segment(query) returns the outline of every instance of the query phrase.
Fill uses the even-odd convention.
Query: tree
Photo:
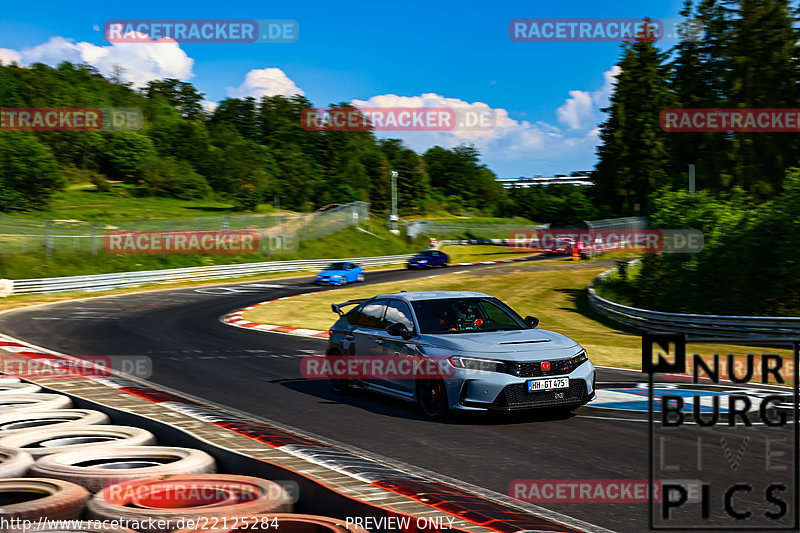
[[[600,202],[611,206],[619,215],[646,212],[648,194],[668,183],[669,176],[666,170],[669,159],[667,152],[665,134],[661,129],[659,119],[661,110],[674,106],[675,100],[667,85],[667,69],[664,65],[665,56],[656,49],[652,43],[641,40],[623,45],[623,57],[620,63],[621,71],[617,78],[608,113],[608,119],[601,125],[600,142],[597,152],[599,160],[594,175]]]
[[[63,188],[65,182],[57,161],[53,154],[48,148],[37,142],[33,134],[20,132],[4,132],[0,137],[0,211],[8,211],[34,209],[41,209],[47,207],[53,192]]]
[[[153,99],[158,95],[162,96],[169,104],[179,110],[183,117],[192,120],[198,120],[204,118],[205,112],[202,106],[205,95],[197,90],[192,84],[172,78],[165,78],[167,79],[149,81],[142,91],[145,96],[149,99]]]
[[[424,167],[424,161],[420,156],[410,149],[405,149],[400,153],[396,168],[398,175],[397,181],[398,199],[398,211],[402,214],[419,214],[425,212],[425,201],[429,193],[429,179]]]

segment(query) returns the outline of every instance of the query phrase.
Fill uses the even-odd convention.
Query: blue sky
[[[196,2],[139,1],[123,3],[100,1],[74,3],[49,1],[6,3],[0,27],[0,59],[25,64],[38,60],[53,65],[65,59],[92,63],[105,73],[113,63],[123,66],[126,77],[137,84],[157,77],[176,77],[193,83],[206,95],[210,105],[228,96],[284,94],[300,91],[317,106],[356,100],[370,105],[399,103],[396,97],[417,98],[405,101],[431,106],[448,102],[471,107],[481,102],[497,112],[498,121],[495,130],[460,136],[449,132],[415,132],[391,133],[419,152],[434,144],[450,147],[462,142],[473,142],[483,153],[483,161],[501,177],[561,173],[592,168],[595,161],[596,127],[603,118],[598,109],[606,103],[620,51],[619,44],[591,42],[551,43],[513,42],[508,35],[508,23],[515,18],[677,18],[683,0],[595,2],[522,1],[405,2]],[[299,22],[300,38],[292,44],[109,44],[101,31],[108,19],[238,19],[292,19]]]

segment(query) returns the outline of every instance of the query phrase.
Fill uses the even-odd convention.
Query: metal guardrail
[[[321,269],[333,262],[346,261],[356,262],[363,266],[381,266],[405,262],[412,254],[358,258],[343,258],[263,262],[156,270],[124,272],[94,275],[31,279],[9,280],[11,284],[10,291],[0,291],[0,295],[45,293],[75,291],[89,292],[136,286],[145,284],[236,277],[263,273],[299,271]]]
[[[684,314],[655,311],[631,307],[613,302],[597,295],[595,289],[595,282],[611,273],[614,269],[603,273],[594,280],[588,289],[589,303],[595,311],[620,323],[642,330],[692,333],[725,337],[747,337],[796,338],[800,335],[800,317],[775,317]]]

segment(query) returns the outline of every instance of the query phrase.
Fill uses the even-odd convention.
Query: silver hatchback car
[[[529,316],[524,319],[500,300],[482,293],[459,291],[433,291],[429,292],[402,292],[335,304],[331,307],[340,317],[331,328],[326,358],[334,362],[361,363],[348,358],[366,358],[370,364],[394,370],[383,374],[336,374],[331,376],[331,385],[338,394],[358,387],[417,403],[430,418],[443,418],[453,411],[511,411],[540,408],[572,410],[595,398],[595,368],[582,347],[572,339],[555,332],[537,329],[538,319]],[[393,371],[404,366],[418,369],[413,373]],[[348,368],[365,368],[356,364]],[[344,307],[355,306],[345,312]]]

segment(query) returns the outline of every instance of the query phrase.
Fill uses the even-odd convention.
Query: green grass
[[[456,263],[486,261],[526,257],[534,255],[533,251],[521,253],[506,246],[496,245],[444,245],[439,249],[448,254],[451,263]]]
[[[146,196],[142,197],[136,196],[136,189],[130,185],[115,184],[109,193],[97,192],[93,185],[81,184],[72,186],[55,194],[50,208],[45,210],[15,213],[12,215],[26,218],[112,222],[139,220],[173,219],[223,215],[231,212],[233,205],[227,202],[207,199],[199,200],[182,200],[171,198]],[[271,206],[262,203],[257,212],[266,213],[275,211]]]
[[[159,255],[139,254],[110,254],[100,251],[96,257],[87,252],[60,252],[56,250],[48,261],[43,252],[0,255],[0,278],[17,279],[66,276],[201,266],[281,260],[379,256],[411,253],[423,248],[424,238],[420,238],[414,243],[407,243],[403,238],[393,235],[386,228],[372,227],[369,233],[350,227],[320,239],[301,242],[297,251],[292,253],[256,254],[172,254]]]

